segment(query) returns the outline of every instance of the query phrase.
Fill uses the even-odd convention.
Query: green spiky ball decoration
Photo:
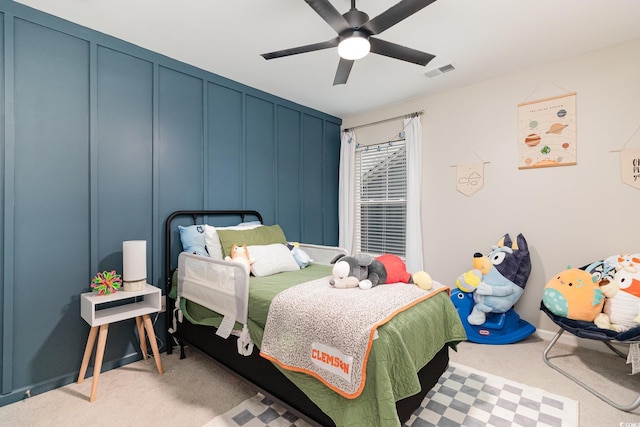
[[[106,271],[99,273],[92,279],[91,283],[91,287],[93,291],[98,293],[99,296],[111,294],[117,292],[122,283],[121,275],[117,274],[115,270],[109,271],[111,272]]]

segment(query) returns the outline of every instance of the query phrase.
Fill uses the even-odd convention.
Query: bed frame
[[[173,332],[167,331],[167,355],[172,353],[172,344],[176,340],[180,347],[181,359],[185,357],[184,346],[188,344],[197,348],[211,357],[221,366],[249,383],[266,396],[282,404],[294,414],[313,425],[320,426],[335,426],[334,422],[297,387],[268,360],[261,358],[256,350],[249,356],[242,356],[237,353],[236,337],[232,336],[225,340],[212,333],[213,327],[192,324],[184,319]],[[243,221],[247,219],[263,221],[260,212],[249,210],[184,210],[172,213],[167,219],[165,225],[165,273],[167,302],[166,323],[168,330],[173,324],[173,307],[175,302],[168,297],[171,288],[172,266],[172,255],[175,260],[181,248],[177,230],[177,226],[173,227],[173,221],[177,218],[191,217],[194,224],[202,217],[211,217],[234,218]],[[422,392],[396,402],[396,407],[401,425],[407,421],[415,409],[419,407],[427,393],[436,383],[448,366],[448,346],[444,345],[429,363],[418,372]],[[226,225],[216,223],[212,221],[213,225]]]

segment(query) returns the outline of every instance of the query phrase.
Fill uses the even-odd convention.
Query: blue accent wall
[[[10,1],[0,0],[0,166],[0,239],[0,406],[22,399],[27,391],[33,395],[76,381],[89,329],[80,315],[79,293],[90,291],[89,281],[99,270],[122,270],[122,241],[147,240],[148,282],[164,290],[163,242],[164,220],[172,211],[186,209],[259,209],[266,223],[279,223],[290,240],[336,246],[338,238],[337,198],[340,133],[340,119],[272,95]],[[140,359],[133,319],[110,326],[103,367],[104,371]],[[164,339],[164,318],[160,315],[156,325],[158,337]]]
[[[0,395],[6,390],[10,390],[11,382],[7,377],[12,368],[11,359],[7,360],[3,357],[4,351],[12,346],[12,335],[11,328],[12,324],[7,324],[6,319],[12,315],[12,311],[11,306],[13,298],[12,287],[4,286],[3,281],[6,278],[4,266],[6,261],[11,261],[11,257],[5,257],[5,238],[4,227],[5,219],[4,210],[5,202],[5,174],[13,174],[13,167],[6,162],[5,157],[6,146],[5,143],[5,135],[13,132],[13,128],[9,129],[7,125],[5,106],[7,99],[5,96],[5,84],[0,84],[0,127],[3,131],[0,134],[0,163],[3,172],[0,175],[0,200],[3,208],[0,212],[0,257],[0,368]],[[5,55],[4,44],[4,12],[0,16],[0,82],[5,82],[5,63],[4,59]]]
[[[91,274],[90,257],[90,235],[89,92],[89,43],[79,38],[21,19],[14,19],[14,106],[15,123],[14,168],[14,264],[5,266],[13,269],[13,282],[3,285],[14,286],[13,351],[13,384],[33,384],[63,375],[77,359],[60,343],[81,340],[82,323],[74,322],[73,307],[79,303],[79,298],[66,290],[84,288]]]

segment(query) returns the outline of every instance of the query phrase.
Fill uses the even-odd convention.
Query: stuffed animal
[[[250,266],[254,263],[254,259],[250,257],[246,244],[244,244],[241,246],[234,244],[231,250],[231,256],[226,256],[225,259],[227,261],[233,261],[242,263],[244,266],[248,276],[250,273]]]
[[[531,270],[530,256],[526,240],[522,234],[518,234],[516,241],[512,242],[509,234],[505,234],[497,244],[492,249],[488,256],[484,256],[480,253],[474,253],[473,268],[459,276],[455,283],[461,291],[468,293],[473,292],[474,302],[473,308],[467,319],[469,325],[481,325],[485,323],[487,313],[504,313],[513,307],[522,294]]]
[[[640,254],[632,254],[628,255],[622,255],[612,256],[606,259],[604,263],[614,266],[615,270],[612,280],[616,287],[614,291],[610,294],[606,294],[607,298],[604,304],[603,313],[600,313],[595,317],[594,322],[599,328],[610,329],[619,332],[623,332],[640,324]]]
[[[592,322],[595,318],[602,310],[605,296],[599,285],[600,275],[592,273],[586,269],[572,268],[567,268],[552,278],[546,285],[543,292],[542,302],[553,314],[570,319]]]
[[[306,252],[299,247],[300,246],[298,242],[288,242],[286,246],[288,247],[296,262],[301,269],[306,267],[313,261]]]
[[[369,289],[380,284],[401,283],[413,283],[423,289],[430,290],[433,284],[431,277],[426,272],[422,271],[413,274],[407,273],[404,261],[396,255],[387,254],[374,258],[365,254],[359,254],[356,256],[343,256],[334,261],[335,263],[332,272],[332,278],[330,281],[330,285],[337,288],[352,288]]]

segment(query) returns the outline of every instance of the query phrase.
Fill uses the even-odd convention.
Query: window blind
[[[377,146],[359,147],[356,151],[356,186],[357,190],[356,211],[356,245],[357,251],[375,256],[387,253],[395,254],[401,257],[405,257],[406,223],[406,196],[407,192],[406,157],[406,146],[404,140]]]

